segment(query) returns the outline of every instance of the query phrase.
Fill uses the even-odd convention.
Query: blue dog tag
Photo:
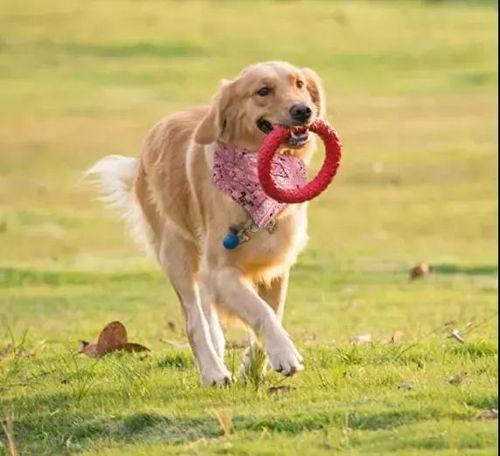
[[[239,237],[235,234],[233,233],[229,233],[224,237],[223,244],[224,248],[230,250],[235,248],[239,245],[240,241]]]

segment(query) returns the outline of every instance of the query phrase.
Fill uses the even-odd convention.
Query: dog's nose
[[[295,104],[290,108],[289,112],[293,120],[299,121],[299,122],[303,123],[307,122],[310,118],[312,114],[312,111],[310,107],[304,104]]]

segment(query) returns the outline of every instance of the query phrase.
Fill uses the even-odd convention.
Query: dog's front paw
[[[291,341],[288,339],[285,341],[278,345],[267,347],[267,353],[269,362],[274,370],[285,376],[291,376],[304,369],[302,362],[303,358],[298,352]]]
[[[230,372],[224,367],[220,368],[214,368],[207,369],[201,373],[203,383],[208,386],[228,386],[232,381],[232,376]]]

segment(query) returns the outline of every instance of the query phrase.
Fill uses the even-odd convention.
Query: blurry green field
[[[210,454],[286,455],[293,454],[392,454],[407,455],[496,454],[496,421],[476,418],[478,414],[498,407],[497,384],[496,123],[497,119],[496,8],[493,2],[217,1],[0,1],[0,420],[12,415],[20,455],[91,454],[119,455]],[[306,371],[284,382],[273,372],[258,389],[239,383],[224,391],[202,388],[185,342],[177,300],[156,266],[135,248],[116,219],[96,201],[93,189],[76,184],[82,171],[105,154],[137,155],[145,132],[162,116],[184,106],[208,102],[220,78],[232,76],[249,63],[277,58],[316,69],[324,79],[328,96],[329,118],[342,136],[345,153],[341,171],[331,190],[310,205],[310,245],[293,272],[285,323],[306,358]],[[132,340],[146,344],[153,350],[148,356],[116,355],[97,361],[76,354],[78,339],[94,340],[105,323],[117,319],[125,322]],[[408,268],[421,260],[432,264],[435,272],[423,281],[408,282]],[[238,370],[241,349],[229,349],[227,365]],[[465,331],[464,345],[449,337],[446,325]],[[350,338],[370,333],[373,343],[354,347]],[[297,388],[286,394],[270,394],[268,388],[279,384]],[[216,416],[232,424],[232,434],[224,437]],[[0,428],[0,455],[8,454],[6,437]],[[387,343],[397,330],[405,334],[400,344]],[[449,383],[450,376],[468,373],[460,384]],[[238,341],[242,333],[232,328],[229,339]]]

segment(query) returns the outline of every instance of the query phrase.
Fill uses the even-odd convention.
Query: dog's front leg
[[[261,283],[257,285],[258,293],[261,298],[273,309],[279,321],[281,322],[283,317],[289,279],[289,271],[287,270],[280,275],[276,277],[269,283]],[[261,349],[256,341],[252,340],[249,347],[245,351],[243,355],[243,363],[240,370],[243,373],[248,374],[250,371],[252,358],[256,356],[254,355]],[[263,366],[263,371],[265,371],[267,362]]]
[[[282,326],[275,312],[257,293],[237,268],[227,267],[216,272],[216,283],[218,294],[221,299],[221,304],[248,324],[262,341],[270,363],[273,369],[285,375],[292,375],[296,372],[303,369],[301,356],[297,351],[289,336]]]

